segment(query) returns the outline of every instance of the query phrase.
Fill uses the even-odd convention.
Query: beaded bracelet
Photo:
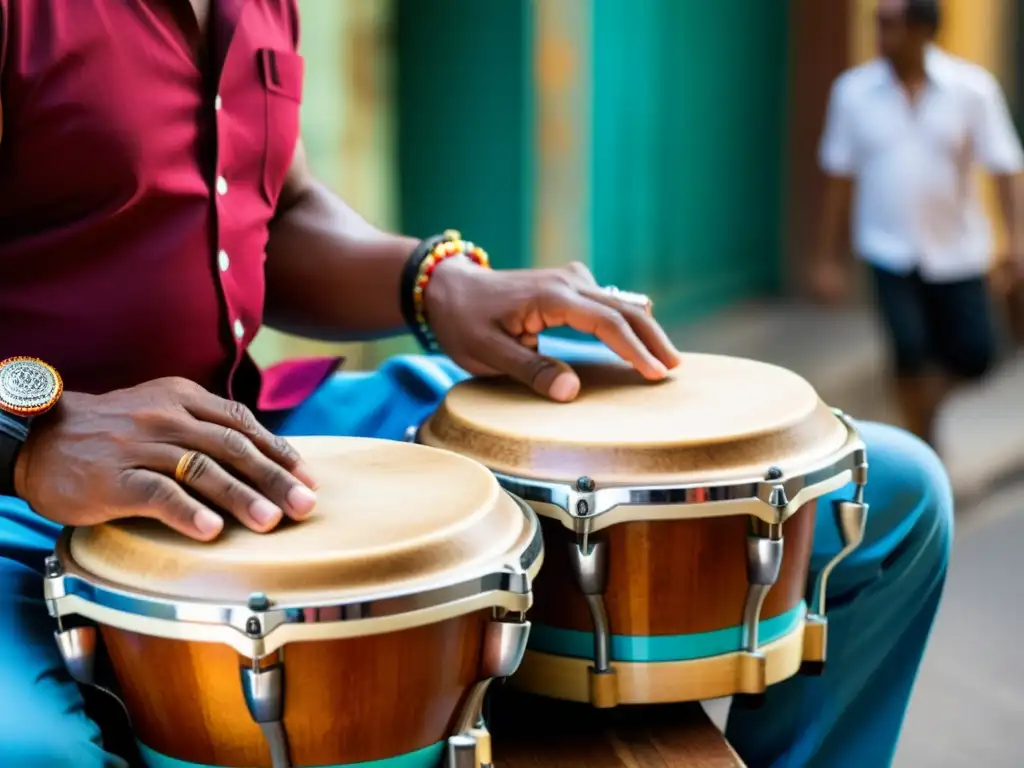
[[[425,294],[433,273],[439,264],[450,258],[461,256],[468,258],[480,267],[490,268],[488,255],[482,248],[464,240],[458,231],[448,230],[441,236],[424,242],[425,247],[417,249],[411,258],[409,266],[412,285],[410,293],[411,299],[411,329],[425,351],[435,353],[441,351],[429,324],[425,307]],[[415,262],[415,273],[410,269]]]

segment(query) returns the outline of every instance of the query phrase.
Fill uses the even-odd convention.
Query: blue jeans
[[[914,681],[938,606],[946,573],[953,530],[952,499],[946,475],[938,458],[926,445],[904,432],[885,425],[861,424],[871,466],[866,497],[871,506],[866,537],[862,546],[834,572],[829,582],[829,662],[823,677],[798,677],[770,688],[764,708],[732,712],[728,729],[730,741],[752,768],[884,768],[891,763]],[[20,768],[124,768],[124,762],[104,751],[98,727],[83,713],[81,693],[65,671],[52,636],[54,627],[42,601],[42,561],[51,551],[60,527],[37,516],[20,500],[0,498],[0,764]],[[427,418],[450,386],[466,375],[445,358],[410,356],[394,358],[376,372],[338,375],[328,382],[281,426],[282,435],[335,434],[401,439],[407,426]],[[816,575],[841,546],[825,497],[820,505],[811,570]],[[595,356],[595,347],[547,350],[569,360]],[[834,494],[849,499],[850,487]]]

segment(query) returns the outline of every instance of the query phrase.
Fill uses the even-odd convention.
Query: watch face
[[[0,410],[20,416],[34,416],[48,411],[58,401],[63,390],[63,382],[58,372],[51,366],[37,359],[25,357],[16,357],[0,362]]]

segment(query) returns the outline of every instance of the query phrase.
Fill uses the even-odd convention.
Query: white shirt
[[[985,69],[932,47],[926,53],[926,84],[913,105],[887,60],[877,59],[842,74],[833,85],[819,160],[826,174],[856,179],[852,234],[856,253],[878,266],[900,274],[919,270],[923,278],[937,283],[979,276],[987,270],[991,254],[991,229],[983,210],[972,171],[976,161],[996,175],[1024,172],[1024,155],[1004,97],[996,79]]]

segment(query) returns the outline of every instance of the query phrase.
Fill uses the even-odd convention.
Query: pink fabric
[[[343,362],[343,358],[315,358],[281,362],[262,371],[262,381],[257,406],[262,411],[274,411],[290,409],[295,407],[334,373]]]
[[[298,52],[298,15],[295,0],[218,0],[212,4],[214,76],[204,80],[193,60],[185,34],[167,0],[0,0],[4,24],[0,97],[4,118],[0,162],[0,356],[29,355],[45,359],[62,371],[68,389],[101,393],[168,375],[187,377],[222,395],[287,409],[301,402],[337,364],[337,360],[299,361],[262,377],[246,351],[263,320],[265,250],[271,221],[298,139],[304,63]],[[228,182],[225,195],[216,190],[219,176]]]

